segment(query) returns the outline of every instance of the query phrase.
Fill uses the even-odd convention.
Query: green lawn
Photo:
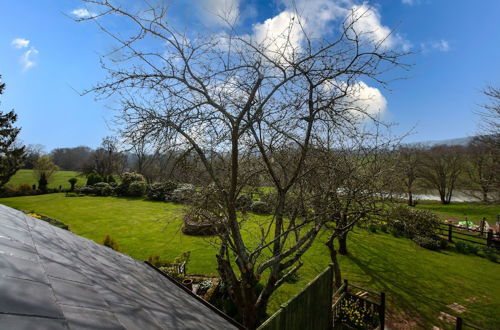
[[[70,178],[77,177],[78,180],[77,185],[83,185],[87,180],[83,177],[78,177],[79,173],[74,171],[57,171],[49,178],[49,182],[48,187],[57,189],[60,185],[64,189],[69,189],[70,185],[68,181]],[[13,175],[8,183],[9,184],[17,187],[22,184],[27,184],[31,186],[34,184],[38,185],[36,177],[33,170],[21,169],[14,176]]]
[[[463,220],[466,218],[478,224],[479,224],[482,218],[485,216],[490,225],[494,225],[498,215],[500,214],[500,204],[463,203],[459,202],[446,205],[441,204],[437,202],[426,201],[418,203],[417,208],[431,211],[441,216]]]
[[[500,265],[479,257],[459,254],[452,251],[434,252],[419,247],[410,240],[380,233],[374,234],[358,228],[349,236],[350,255],[340,259],[344,276],[354,283],[373,290],[387,291],[389,315],[400,315],[418,322],[419,328],[430,328],[434,325],[444,326],[438,318],[440,312],[454,313],[446,306],[456,302],[468,309],[463,315],[464,319],[493,328],[498,325],[498,312],[500,308]],[[187,236],[180,233],[180,221],[184,206],[168,203],[112,197],[66,197],[62,194],[43,195],[0,199],[0,203],[20,209],[31,210],[60,220],[68,224],[73,232],[101,243],[105,235],[109,234],[117,240],[124,252],[138,259],[143,259],[155,254],[168,258],[173,258],[185,251],[191,251],[191,261],[188,267],[188,273],[216,274],[215,255],[216,251],[210,239]],[[269,313],[297,292],[329,264],[328,252],[320,240],[326,238],[322,234],[303,259],[305,265],[301,268],[299,281],[294,284],[284,284],[273,297],[269,307]],[[254,228],[250,220],[244,230],[247,239],[253,235]],[[266,221],[266,217],[254,216],[253,221]]]

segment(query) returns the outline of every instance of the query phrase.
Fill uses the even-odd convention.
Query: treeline
[[[431,191],[437,192],[443,205],[451,203],[453,195],[458,189],[463,193],[484,202],[491,202],[498,201],[500,194],[500,150],[497,146],[498,144],[497,137],[485,136],[475,137],[467,146],[453,145],[455,146],[440,145],[429,147],[419,145],[399,147],[395,152],[394,165],[398,185],[402,188],[401,192],[407,195],[409,205],[415,205],[414,194]]]

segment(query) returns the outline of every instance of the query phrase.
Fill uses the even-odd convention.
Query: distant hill
[[[466,146],[471,142],[474,137],[475,136],[470,136],[468,137],[456,138],[452,139],[438,140],[425,141],[421,142],[410,143],[410,145],[422,145],[428,147],[432,147],[438,145],[442,145],[453,146],[455,145]]]

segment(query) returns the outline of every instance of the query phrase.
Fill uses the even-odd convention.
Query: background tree
[[[464,168],[464,163],[465,159],[464,154],[464,150],[462,146],[451,146],[439,145],[422,151],[422,164],[420,172],[420,175],[427,185],[427,187],[432,188],[437,190],[442,204],[450,204],[453,192],[457,184],[458,179]]]
[[[18,144],[17,137],[21,129],[13,126],[17,119],[17,114],[12,110],[4,114],[4,113],[0,111],[0,188],[4,186],[23,164],[25,157],[25,147]],[[6,86],[5,83],[1,82],[1,74],[0,77],[0,95],[3,94]]]
[[[401,146],[396,152],[395,162],[396,170],[395,175],[400,178],[399,182],[403,184],[406,193],[408,197],[408,206],[415,206],[413,196],[417,183],[418,178],[419,180],[421,161],[420,148],[415,146]]]
[[[492,86],[488,86],[483,90],[483,94],[487,97],[489,102],[483,105],[481,110],[476,113],[481,117],[480,130],[479,135],[483,140],[483,142],[491,144],[491,148],[500,149],[500,89]]]
[[[39,184],[38,189],[45,193],[47,192],[47,187],[50,178],[55,172],[59,170],[59,166],[55,165],[49,155],[41,155],[37,160],[34,165],[33,170]]]
[[[100,28],[117,42],[116,58],[103,58],[104,69],[109,73],[108,80],[91,90],[105,97],[113,95],[122,102],[121,116],[123,131],[139,133],[157,144],[184,145],[183,151],[192,149],[209,180],[214,216],[226,229],[219,234],[217,261],[219,273],[239,311],[245,326],[254,330],[264,315],[270,297],[300,266],[300,259],[313,242],[326,220],[309,209],[301,216],[292,217],[286,206],[304,194],[305,178],[315,164],[309,151],[324,138],[323,133],[328,126],[350,127],[359,124],[361,118],[372,118],[373,114],[360,104],[360,90],[365,86],[361,79],[372,79],[384,85],[382,74],[399,64],[399,54],[391,50],[367,31],[359,31],[357,22],[367,13],[363,10],[353,10],[343,23],[326,38],[311,38],[302,27],[299,12],[289,16],[289,26],[277,35],[259,40],[235,33],[204,35],[198,37],[185,35],[170,24],[165,7],[147,7],[146,11],[115,6],[108,1],[87,1],[98,14]],[[272,218],[262,223],[258,238],[242,235],[246,220],[238,215],[238,197],[254,182],[257,175],[272,185],[274,195],[271,199]],[[117,20],[122,19],[131,24],[132,35],[126,37],[105,28],[106,17],[111,15]],[[257,293],[257,284],[263,281],[263,290]],[[149,45],[161,45],[161,49]]]
[[[483,137],[475,137],[466,148],[466,158],[465,171],[467,175],[467,191],[474,196],[477,197],[476,191],[480,191],[479,198],[486,203],[490,202],[494,199],[499,197],[500,179],[500,149],[493,147],[491,143],[485,141]]]
[[[54,163],[64,170],[81,171],[88,160],[92,152],[92,149],[86,146],[79,146],[72,148],[57,148],[51,151],[51,157]]]
[[[44,146],[40,144],[30,144],[26,146],[25,153],[25,160],[23,165],[22,168],[27,169],[33,169],[34,165],[36,161],[41,155],[45,154],[45,146]]]
[[[127,165],[127,157],[119,148],[119,144],[117,138],[113,137],[105,137],[102,141],[100,147],[95,150],[89,157],[87,162],[83,167],[82,172],[87,175],[94,173],[98,175],[102,178],[106,178],[111,175],[123,173]]]

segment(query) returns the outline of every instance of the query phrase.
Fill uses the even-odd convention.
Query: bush
[[[431,250],[437,250],[441,249],[443,245],[442,245],[441,241],[443,240],[437,238],[425,236],[416,236],[412,239],[416,244],[424,248]]]
[[[251,197],[250,196],[245,194],[240,194],[242,195],[239,195],[236,201],[236,207],[241,211],[247,211],[249,210],[251,206],[253,201]]]
[[[478,245],[465,242],[461,241],[456,241],[455,244],[455,248],[458,252],[466,254],[478,254],[480,250],[479,246]]]
[[[115,191],[118,195],[127,196],[138,196],[134,194],[139,192],[143,189],[137,187],[133,188],[134,195],[130,195],[130,188],[129,190],[130,185],[134,182],[144,182],[145,185],[145,180],[143,176],[141,174],[133,172],[125,172],[121,177],[122,184],[118,185]],[[144,185],[144,190],[140,196],[144,195],[146,187]]]
[[[75,186],[78,180],[77,178],[71,178],[67,181],[70,183],[71,187],[70,186],[70,191],[73,192],[75,188]]]
[[[73,192],[67,192],[65,195],[65,197],[80,197],[81,195],[77,193]]]
[[[178,184],[174,182],[170,181],[166,181],[168,182],[156,183],[152,184],[148,186],[147,193],[147,198],[151,200],[162,201],[164,201],[171,196],[174,190],[178,188]]]
[[[93,191],[95,195],[102,196],[111,196],[114,190],[108,183],[104,182],[100,182],[93,185]]]
[[[121,249],[117,242],[108,234],[109,235],[106,235],[103,241],[103,245],[108,247],[116,251],[121,251]]]
[[[192,201],[194,196],[196,192],[193,185],[189,184],[185,184],[181,185],[176,189],[172,192],[171,196],[167,196],[166,200],[168,203],[168,201],[180,203],[188,203]]]
[[[391,232],[400,234],[406,237],[412,238],[416,236],[434,236],[440,225],[440,220],[435,214],[429,211],[425,210],[411,209],[406,206],[397,206],[389,211],[387,215],[387,221],[388,225],[391,229]]]
[[[375,224],[371,223],[369,223],[367,228],[368,230],[369,231],[373,233],[376,233],[378,228],[377,227]]]
[[[84,187],[77,188],[76,191],[78,194],[89,195],[95,194],[95,190],[94,186],[82,186]]]
[[[91,186],[95,184],[100,182],[104,182],[105,180],[99,175],[95,173],[91,173],[87,176],[87,180],[86,184],[87,186]]]
[[[493,262],[499,262],[500,258],[500,253],[496,248],[492,247],[483,247],[482,252],[484,253],[484,257]]]
[[[251,204],[250,209],[252,212],[260,214],[267,214],[271,213],[271,208],[268,203],[267,203],[263,201],[256,201]]]
[[[128,190],[128,196],[139,197],[143,197],[146,192],[147,186],[146,182],[139,181],[135,181],[135,182],[130,183]]]

